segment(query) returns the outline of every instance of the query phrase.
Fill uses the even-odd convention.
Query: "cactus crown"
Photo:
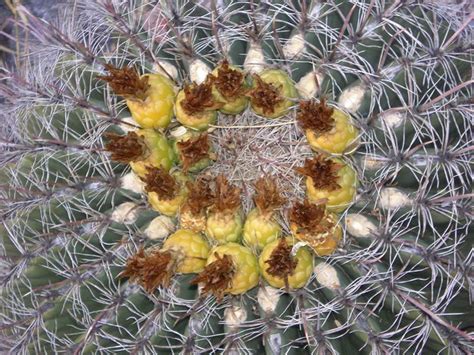
[[[9,22],[15,32],[0,37],[17,38],[15,63],[0,64],[0,201],[0,311],[1,353],[28,354],[82,353],[285,354],[468,354],[473,353],[472,312],[472,122],[473,102],[472,15],[461,17],[461,1],[451,1],[435,6],[429,1],[365,0],[326,0],[224,1],[77,0],[66,5],[56,21],[46,22],[19,4]],[[307,258],[296,265],[305,268],[299,289],[275,288],[258,267],[262,253],[258,246],[283,235],[306,244]],[[175,144],[168,139],[180,124],[203,135],[184,146],[189,154],[185,181],[173,172],[184,167],[174,154]],[[181,252],[164,248],[174,230],[185,225],[201,234]],[[283,243],[271,259],[275,272],[287,274],[294,265]],[[282,210],[278,222],[248,217],[254,208],[267,211]],[[243,255],[210,254],[210,248],[228,247],[230,237]],[[205,150],[205,138],[218,158],[191,165]],[[168,198],[152,208],[154,193]],[[276,185],[258,178],[271,175]],[[339,168],[339,161],[354,169]]]

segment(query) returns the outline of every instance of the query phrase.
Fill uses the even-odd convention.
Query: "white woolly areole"
[[[124,190],[125,189],[129,190],[135,193],[141,194],[144,193],[145,183],[133,172],[129,172],[120,179],[121,186]]]
[[[380,115],[383,122],[383,126],[387,127],[388,128],[396,128],[402,125],[402,124],[405,120],[406,116],[399,112],[395,112],[397,113],[392,113]]]
[[[319,86],[323,80],[323,76],[320,72],[316,71],[311,71],[301,78],[299,82],[295,86],[300,96],[304,99],[309,99],[315,97],[319,90]]]
[[[383,167],[384,165],[384,161],[380,158],[375,157],[377,156],[365,156],[362,161],[362,163],[365,169],[370,170],[377,170]]]
[[[247,317],[247,313],[245,309],[241,307],[237,306],[233,306],[226,308],[224,313],[226,325],[231,328],[235,328],[239,327],[241,323],[245,321]]]
[[[211,70],[208,65],[203,62],[203,61],[199,59],[195,59],[190,63],[189,67],[190,77],[191,81],[195,82],[199,84],[203,83],[206,79]]]
[[[244,62],[244,69],[249,72],[254,73],[258,73],[264,70],[265,64],[264,54],[260,45],[254,42],[251,42],[247,55]]]
[[[279,290],[270,286],[263,286],[258,289],[257,299],[260,307],[267,313],[274,313],[275,309],[280,297],[280,293]]]
[[[126,202],[121,204],[112,212],[111,216],[111,220],[118,223],[129,224],[134,223],[138,216],[138,205],[132,202]]]
[[[153,65],[153,68],[154,72],[164,75],[167,77],[170,76],[174,79],[178,79],[178,71],[176,67],[168,62],[159,60],[158,62]]]
[[[172,218],[162,215],[153,219],[145,230],[144,232],[146,236],[150,239],[154,240],[158,239],[162,239],[166,237],[172,233],[175,229],[175,224]]]
[[[377,230],[377,226],[372,222],[365,216],[360,214],[354,214],[348,214],[345,219],[345,223],[347,232],[353,236],[359,238],[367,238],[372,236]]]
[[[265,338],[266,342],[265,346],[270,348],[272,354],[280,354],[281,352],[281,346],[282,342],[281,333],[274,333]]]
[[[316,280],[323,286],[331,290],[335,290],[340,288],[341,286],[340,280],[337,273],[336,269],[332,266],[323,262],[318,264],[314,268],[314,272],[316,276]]]
[[[346,89],[340,94],[338,102],[340,106],[346,109],[351,112],[357,111],[361,105],[363,99],[366,92],[366,88],[362,85],[356,85],[358,86],[353,86]]]
[[[382,189],[380,192],[379,205],[382,209],[397,209],[409,205],[414,201],[410,198],[407,194],[400,190],[392,187]]]
[[[187,131],[186,127],[182,126],[180,126],[170,131],[170,133],[173,137],[177,138],[182,136],[187,133]]]
[[[132,132],[138,130],[138,128],[137,124],[131,116],[128,117],[120,118],[121,122],[120,121],[119,126],[125,133]],[[128,124],[125,123],[130,123],[130,125]]]
[[[283,48],[283,53],[285,57],[289,59],[298,57],[303,51],[305,47],[305,43],[304,38],[302,34],[299,33],[295,35],[289,38],[289,39]]]

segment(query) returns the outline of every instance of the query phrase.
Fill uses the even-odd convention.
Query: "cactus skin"
[[[157,2],[146,1],[80,0],[73,10],[70,6],[55,24],[46,23],[19,6],[16,26],[29,34],[19,40],[19,68],[0,68],[2,135],[1,173],[1,312],[2,352],[47,354],[52,353],[242,353],[246,354],[389,353],[457,354],[473,353],[471,198],[472,154],[472,49],[468,44],[473,34],[468,22],[455,17],[456,6],[436,8],[424,1],[223,1],[224,5],[209,9],[193,1]],[[128,257],[141,247],[162,246],[163,240],[148,238],[150,223],[159,214],[144,207],[144,196],[136,189],[130,190],[122,178],[130,171],[126,165],[112,162],[102,148],[104,130],[122,132],[138,128],[126,119],[131,116],[124,100],[117,98],[97,76],[104,74],[104,64],[133,65],[147,73],[165,70],[179,85],[190,80],[192,64],[199,60],[213,69],[224,56],[239,68],[246,63],[247,53],[261,48],[263,64],[257,61],[252,68],[284,70],[296,82],[308,75],[320,79],[305,88],[318,100],[323,94],[332,105],[350,113],[360,131],[360,145],[351,159],[360,181],[354,203],[338,217],[345,230],[334,254],[318,257],[313,275],[305,287],[288,293],[281,291],[268,292],[265,303],[261,284],[241,295],[228,295],[218,304],[213,297],[201,298],[197,287],[189,284],[194,275],[176,275],[170,288],[159,288],[149,296],[135,285],[117,277]],[[264,171],[277,175],[288,198],[302,200],[306,189],[292,169],[312,154],[303,133],[294,124],[292,109],[277,120],[262,120],[249,108],[233,118],[217,115],[213,139],[218,158],[211,171],[227,174],[246,187],[242,212],[251,211],[252,182]],[[303,51],[289,57],[287,45],[298,32],[303,36]],[[231,319],[226,319],[226,314],[237,309],[246,310]],[[135,208],[118,208],[130,202]]]

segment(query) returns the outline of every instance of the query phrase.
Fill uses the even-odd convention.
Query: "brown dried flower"
[[[328,132],[332,130],[335,125],[335,121],[332,116],[334,109],[326,105],[326,100],[323,98],[319,104],[315,100],[303,101],[300,102],[298,112],[296,116],[296,119],[303,129],[306,130],[308,129],[312,131],[317,134],[323,134]]]
[[[219,107],[219,105],[214,99],[212,92],[212,84],[210,80],[206,80],[204,83],[198,84],[194,83],[185,85],[184,90],[185,97],[180,103],[183,109],[188,115],[192,115],[202,113],[203,111],[215,109]]]
[[[161,167],[157,168],[148,168],[145,176],[144,181],[146,185],[145,190],[148,192],[156,192],[160,200],[171,200],[177,196],[180,187],[179,184],[173,176],[169,174],[166,170]]]
[[[194,182],[187,182],[188,193],[186,201],[182,208],[190,211],[194,215],[198,215],[204,212],[213,204],[215,196],[212,190],[209,185],[209,181],[203,178],[199,178]]]
[[[177,265],[176,259],[170,251],[161,251],[157,249],[146,251],[141,247],[136,254],[128,258],[125,270],[120,273],[118,277],[129,277],[131,282],[136,282],[142,286],[143,286],[147,293],[152,293],[160,285],[165,287],[169,286],[170,279],[174,275]]]
[[[113,133],[105,133],[104,135],[107,140],[105,147],[106,150],[112,153],[111,155],[111,159],[119,162],[126,163],[130,163],[130,162],[144,159],[149,153],[148,148],[142,136],[140,136],[134,132],[128,132],[127,135],[123,136]]]
[[[295,202],[292,207],[289,213],[289,217],[290,223],[295,225],[298,227],[298,231],[313,233],[323,233],[332,228],[332,224],[330,227],[327,222],[325,209],[325,205],[317,205],[310,203],[306,198],[303,203],[299,202]]]
[[[255,88],[249,90],[247,94],[250,98],[252,104],[257,107],[261,108],[264,114],[274,114],[276,106],[284,100],[280,93],[280,88],[276,87],[271,83],[267,83],[262,80],[259,75],[253,75],[254,79],[257,84]]]
[[[285,238],[280,238],[278,245],[274,248],[268,260],[264,261],[270,266],[265,270],[271,275],[277,277],[283,278],[285,283],[285,287],[287,290],[289,289],[288,278],[293,272],[297,266],[298,260],[291,255],[292,247],[288,245],[288,244]]]
[[[322,189],[332,191],[339,189],[341,187],[338,182],[339,179],[338,172],[343,166],[342,164],[339,164],[321,154],[317,154],[311,159],[306,159],[303,167],[296,168],[296,171],[301,174],[311,178],[316,189]]]
[[[280,193],[277,185],[274,179],[270,177],[266,176],[258,179],[255,184],[255,192],[254,201],[260,213],[265,214],[270,213],[279,208],[286,202],[284,198]]]
[[[203,159],[209,158],[209,154],[210,146],[207,132],[197,136],[191,138],[187,140],[178,142],[177,145],[179,152],[180,158],[182,162],[184,172],[187,172],[189,168]]]
[[[232,213],[236,211],[240,206],[241,201],[240,199],[241,189],[237,187],[230,185],[228,179],[223,175],[217,176],[215,181],[216,189],[215,198],[213,206],[211,207],[214,212],[221,213]]]
[[[218,68],[217,72],[217,77],[211,74],[210,73],[210,78],[212,82],[218,91],[224,98],[229,99],[233,99],[243,94],[243,85],[244,77],[243,73],[238,70],[233,69],[229,67],[229,62],[225,59]]]
[[[98,78],[107,82],[116,94],[128,99],[143,100],[147,99],[147,93],[150,86],[148,83],[148,76],[140,77],[137,71],[132,67],[117,68],[110,64],[106,64],[105,67],[109,74],[110,75],[98,76]]]
[[[216,260],[207,265],[204,270],[191,281],[191,284],[203,284],[202,292],[205,294],[211,293],[216,297],[218,301],[221,301],[226,290],[232,286],[232,280],[236,270],[231,256],[225,254],[221,257],[216,251],[215,254]]]

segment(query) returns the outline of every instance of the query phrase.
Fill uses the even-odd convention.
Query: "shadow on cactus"
[[[17,353],[230,353],[234,354],[471,353],[473,349],[471,193],[472,159],[472,58],[470,18],[463,22],[437,7],[417,1],[251,1],[171,2],[80,0],[53,24],[45,22],[18,6],[18,45],[23,55],[15,68],[1,68],[2,114],[10,126],[2,134],[3,153],[1,159],[2,192],[1,305],[2,350]]]

